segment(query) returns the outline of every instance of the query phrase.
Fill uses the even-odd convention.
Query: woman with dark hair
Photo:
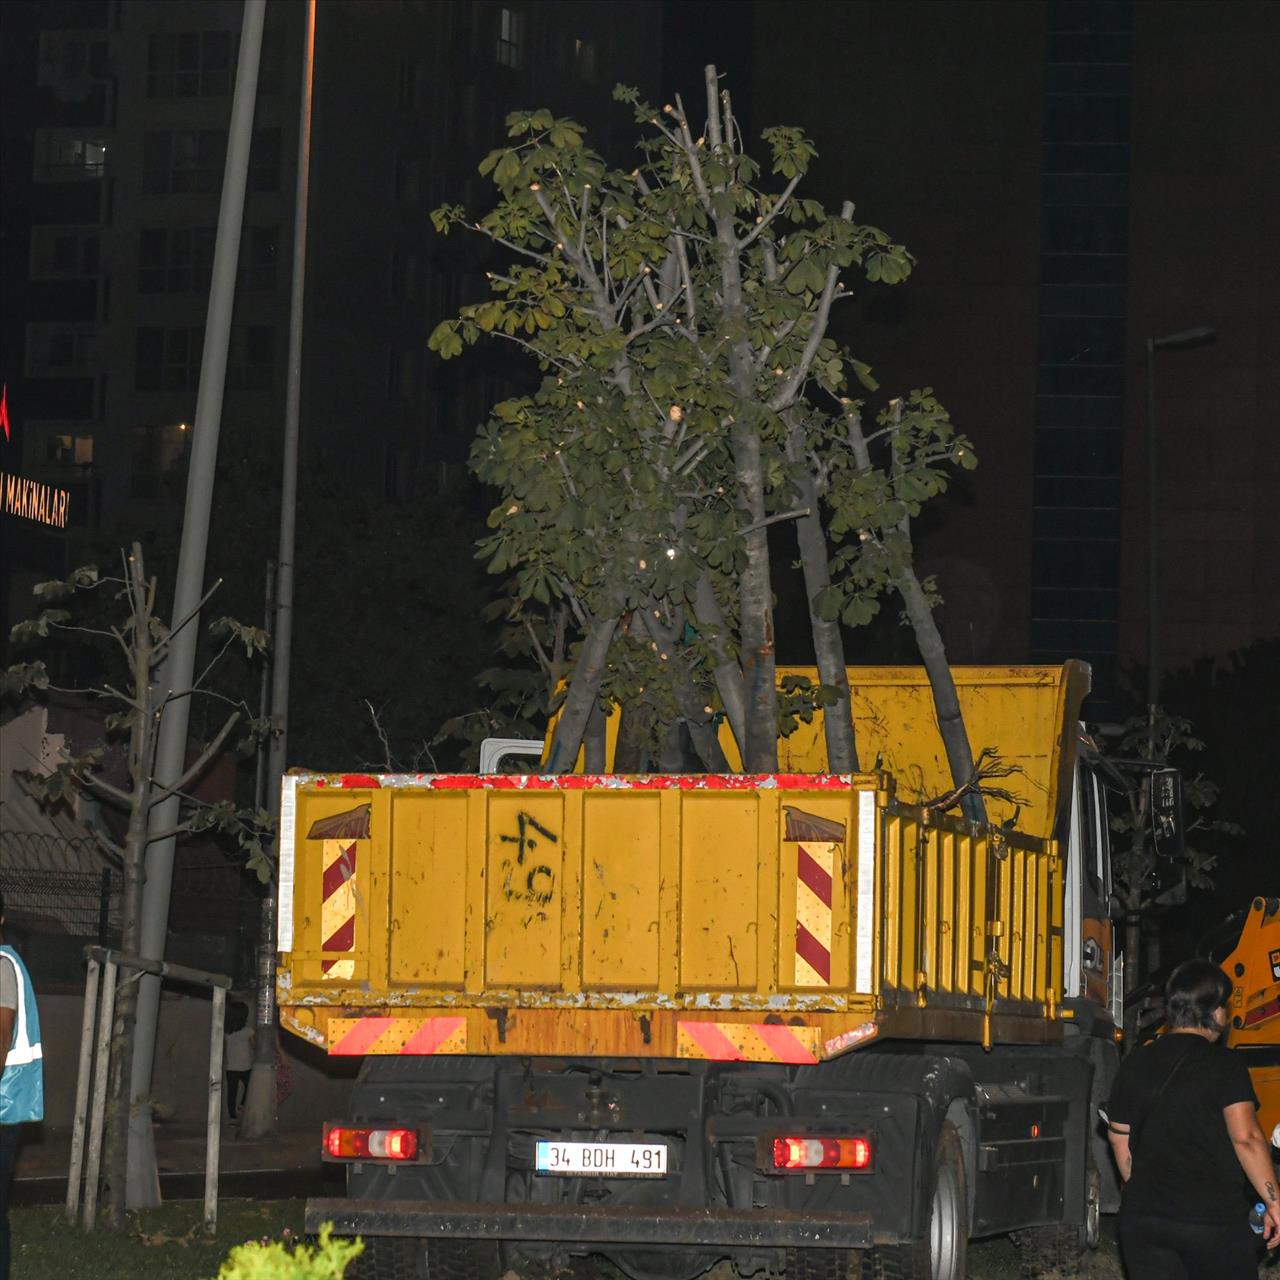
[[[1121,1246],[1130,1280],[1257,1280],[1257,1239],[1249,1225],[1250,1208],[1259,1200],[1264,1206],[1263,1237],[1268,1248],[1280,1245],[1280,1195],[1267,1141],[1256,1119],[1257,1100],[1246,1068],[1238,1056],[1217,1046],[1226,1024],[1232,984],[1219,967],[1198,958],[1177,966],[1166,985],[1166,1035],[1128,1055],[1117,1074],[1108,1108],[1109,1139],[1125,1188],[1120,1217]]]

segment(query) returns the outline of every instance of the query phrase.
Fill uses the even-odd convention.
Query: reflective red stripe
[[[796,952],[820,976],[823,981],[829,983],[831,974],[831,960],[829,951],[798,921],[796,927]]]
[[[328,1050],[331,1056],[362,1056],[393,1023],[394,1019],[390,1017],[370,1017],[362,1019],[339,1041]]]
[[[795,1036],[790,1028],[774,1024],[758,1024],[754,1029],[780,1062],[800,1064],[812,1064],[817,1062],[815,1055]]]
[[[797,863],[797,874],[800,881],[808,887],[826,907],[831,908],[833,893],[831,876],[801,845],[798,850]]]
[[[703,1050],[709,1060],[724,1061],[733,1061],[742,1060],[742,1053],[732,1040],[711,1023],[690,1021],[680,1023],[681,1028],[694,1039]]]
[[[446,1039],[465,1024],[465,1017],[442,1017],[426,1019],[407,1041],[400,1053],[407,1055],[428,1055],[433,1054]]]
[[[343,851],[329,866],[325,868],[322,885],[322,899],[328,899],[349,880],[354,877],[356,869],[357,852],[355,843],[351,843]]]

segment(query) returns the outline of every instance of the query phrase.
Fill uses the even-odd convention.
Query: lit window
[[[516,10],[503,7],[500,12],[499,31],[496,52],[496,59],[499,65],[514,69],[521,68],[523,61],[524,23],[522,14]]]
[[[595,62],[596,56],[595,42],[581,39],[574,39],[574,60],[578,75],[583,79],[588,81],[594,79],[596,66]]]
[[[77,130],[37,129],[35,136],[34,181],[39,182],[61,182],[100,180],[104,174],[107,150],[106,141],[101,137],[89,136]]]

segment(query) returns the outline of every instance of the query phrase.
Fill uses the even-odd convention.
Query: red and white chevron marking
[[[795,965],[794,981],[797,986],[828,987],[831,982],[833,875],[838,842],[808,842],[797,844]]]

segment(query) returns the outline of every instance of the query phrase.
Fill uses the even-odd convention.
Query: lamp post
[[[1147,465],[1148,567],[1147,649],[1148,669],[1147,694],[1148,728],[1148,753],[1154,756],[1155,715],[1160,683],[1158,616],[1158,546],[1157,441],[1154,407],[1154,355],[1157,350],[1185,349],[1205,345],[1216,339],[1216,330],[1205,325],[1182,330],[1159,337],[1148,337],[1146,341],[1147,419]]]

